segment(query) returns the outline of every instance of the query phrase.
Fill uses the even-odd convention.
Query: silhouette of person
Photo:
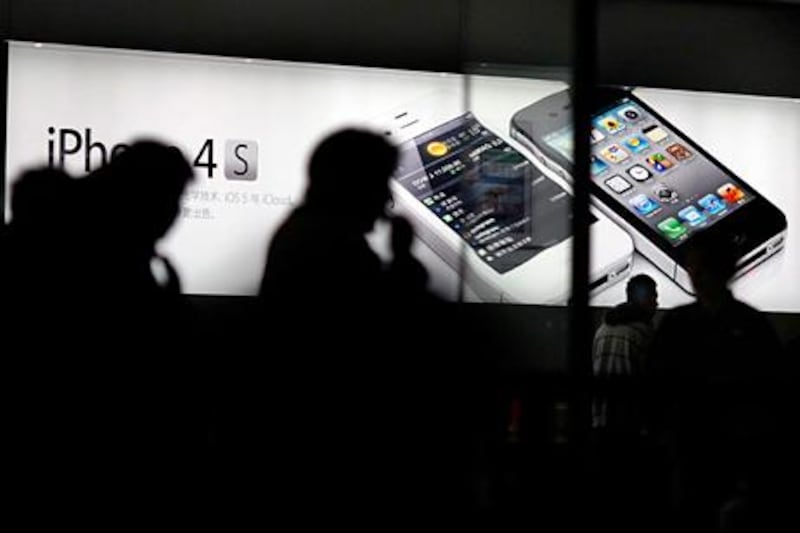
[[[306,499],[320,506],[327,500],[340,502],[346,490],[339,485],[342,478],[364,480],[359,453],[369,456],[369,420],[378,420],[368,396],[380,397],[369,385],[377,378],[380,362],[369,354],[367,338],[380,338],[387,292],[383,265],[364,237],[384,214],[391,197],[388,183],[397,162],[397,150],[381,136],[360,129],[344,129],[326,137],[315,147],[308,164],[308,183],[303,202],[293,210],[271,239],[259,295],[268,326],[270,354],[268,370],[247,367],[253,379],[235,390],[236,402],[224,415],[234,427],[228,432],[234,449],[245,449],[247,457],[259,457],[258,448],[269,443],[286,455],[284,466],[294,465],[283,475],[272,469],[288,504]],[[299,497],[298,477],[314,478],[314,487]],[[251,424],[249,420],[257,417],[270,420],[269,426]],[[374,374],[370,380],[357,379],[363,374]],[[264,375],[270,384],[264,387]]]
[[[358,129],[346,129],[329,135],[314,149],[308,167],[309,182],[304,200],[277,230],[269,249],[259,297],[264,307],[270,357],[263,360],[266,369],[250,369],[253,381],[235,391],[240,409],[228,407],[224,417],[237,427],[239,443],[226,444],[246,458],[236,472],[255,472],[252,466],[265,460],[260,450],[266,445],[275,451],[266,468],[272,482],[280,485],[281,508],[309,507],[325,511],[333,519],[360,520],[363,508],[395,515],[401,505],[407,517],[427,505],[441,510],[454,495],[441,487],[445,481],[455,484],[464,477],[451,464],[461,451],[453,443],[457,429],[443,436],[444,428],[452,429],[462,407],[452,383],[438,378],[446,350],[437,353],[428,324],[435,323],[411,293],[423,291],[428,274],[410,254],[413,232],[407,220],[392,218],[393,263],[386,268],[364,238],[379,218],[384,218],[391,198],[389,183],[397,162],[397,150],[382,136]],[[435,335],[448,328],[445,318],[437,317]],[[237,486],[258,486],[259,478],[233,482]],[[251,420],[266,420],[265,424],[254,425]]]
[[[30,299],[31,289],[19,289],[28,301],[29,339],[19,336],[26,353],[15,384],[20,400],[14,446],[22,472],[12,473],[24,505],[46,506],[86,517],[130,511],[133,505],[144,513],[167,505],[175,509],[174,494],[187,494],[191,460],[196,459],[194,434],[200,416],[194,383],[200,361],[188,361],[188,320],[174,269],[164,263],[166,281],[160,284],[152,272],[156,241],[163,236],[178,214],[180,197],[193,172],[179,150],[151,141],[138,141],[98,171],[74,181],[57,169],[25,175],[14,190],[11,240],[19,240],[18,248],[36,250],[22,261],[29,269],[16,280],[28,287],[47,286]]]
[[[73,180],[68,174],[58,169],[43,168],[26,171],[13,186],[10,205],[13,218],[7,229],[5,243],[6,257],[2,268],[6,271],[2,282],[6,285],[5,296],[12,299],[16,319],[23,325],[31,316],[22,317],[22,313],[29,311],[41,321],[46,310],[40,306],[41,300],[59,289],[59,279],[52,272],[61,267],[66,251],[64,246],[69,236],[67,221],[70,215],[69,208],[73,194]]]
[[[184,446],[194,391],[192,382],[202,361],[193,358],[190,334],[193,318],[181,293],[177,271],[167,259],[156,254],[156,245],[179,216],[181,195],[193,178],[193,170],[179,149],[152,140],[138,140],[111,160],[108,164],[75,183],[80,200],[75,239],[82,271],[73,280],[88,308],[83,315],[95,326],[103,328],[103,336],[126,344],[127,354],[110,363],[110,369],[127,368],[127,372],[119,375],[112,396],[131,417],[124,424],[140,424],[141,433],[135,437],[121,435],[122,446],[130,446],[135,441],[151,454],[149,460],[156,463],[177,452],[174,447]],[[138,387],[146,383],[150,391],[143,395]]]
[[[308,167],[309,182],[303,203],[295,209],[274,235],[270,246],[260,292],[263,301],[275,306],[304,305],[314,302],[314,306],[338,305],[347,300],[356,306],[378,303],[385,293],[381,262],[366,241],[365,234],[372,229],[377,219],[383,216],[391,196],[388,182],[397,162],[397,150],[381,136],[363,130],[350,129],[337,132],[324,139],[313,152]]]
[[[24,172],[14,185],[11,197],[12,226],[18,230],[32,230],[38,233],[52,229],[53,225],[57,223],[65,211],[65,196],[72,182],[72,178],[62,170],[45,167]]]
[[[44,169],[27,172],[15,185],[11,202],[13,218],[7,232],[8,246],[14,249],[15,272],[11,277],[13,290],[37,293],[46,298],[47,305],[40,305],[38,312],[45,313],[52,308],[62,324],[66,324],[77,314],[87,314],[81,318],[127,326],[126,321],[109,310],[113,309],[134,317],[140,305],[154,305],[156,310],[180,289],[175,269],[155,252],[155,244],[172,224],[179,211],[179,199],[192,174],[190,165],[177,150],[151,141],[140,141],[113,159],[109,164],[79,180],[75,180],[59,169]],[[153,275],[153,263],[160,264],[165,274],[161,283]]]
[[[772,431],[769,388],[775,373],[780,367],[781,346],[769,320],[757,310],[735,298],[728,286],[736,270],[736,252],[730,244],[707,233],[699,233],[687,245],[686,264],[697,298],[697,302],[671,310],[661,322],[653,342],[652,373],[661,383],[656,401],[661,404],[663,422],[671,449],[675,480],[674,503],[685,526],[712,529],[720,526],[720,513],[742,487],[756,488],[763,474],[764,437]]]
[[[77,222],[81,225],[77,238],[81,239],[88,260],[97,261],[97,269],[91,269],[92,279],[86,280],[89,288],[100,288],[102,278],[113,284],[128,295],[141,299],[153,297],[167,287],[174,293],[180,289],[174,270],[165,258],[159,258],[155,250],[156,242],[164,236],[175,220],[180,210],[180,197],[193,176],[191,166],[179,150],[154,141],[142,140],[135,143],[112,159],[110,163],[77,182],[82,208]],[[155,259],[164,265],[168,278],[163,287],[154,277],[152,265]]]
[[[593,464],[597,483],[594,500],[597,515],[617,529],[629,530],[640,529],[643,520],[654,514],[655,505],[649,488],[652,471],[645,435],[646,423],[643,401],[645,396],[641,388],[654,334],[653,317],[657,307],[658,295],[655,281],[644,273],[630,278],[626,287],[626,301],[607,311],[593,339],[593,372],[598,390],[592,401],[592,421],[595,458]]]
[[[657,307],[658,295],[655,281],[644,273],[631,278],[626,287],[627,300],[607,312],[601,325],[596,332],[593,343],[593,372],[596,377],[641,377],[645,371],[647,358],[654,333],[652,320]],[[637,402],[633,405],[628,402],[610,402],[608,398],[597,398],[593,405],[593,426],[616,431],[631,431],[636,434],[641,428],[640,415],[635,414],[638,410]]]

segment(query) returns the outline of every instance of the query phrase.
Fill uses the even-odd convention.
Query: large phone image
[[[245,58],[232,58],[17,42],[8,46],[8,101],[5,173],[8,192],[25,169],[48,164],[60,167],[78,179],[106,162],[115,151],[139,136],[161,139],[180,148],[194,166],[195,179],[184,195],[178,220],[157,248],[174,262],[186,294],[249,296],[257,293],[272,235],[293,209],[303,201],[307,180],[307,159],[318,142],[335,130],[355,126],[379,126],[371,120],[402,104],[411,103],[398,117],[393,142],[403,148],[407,171],[450,173],[451,181],[434,180],[433,190],[414,190],[413,179],[394,183],[397,208],[406,210],[422,239],[415,239],[413,252],[429,272],[429,288],[445,300],[475,300],[565,304],[570,294],[569,184],[548,174],[546,169],[522,155],[524,149],[504,131],[512,114],[526,103],[565,87],[559,81],[499,76],[484,76],[296,63]],[[608,243],[595,253],[595,296],[628,272],[633,246],[629,236],[597,211],[593,229],[594,241]],[[474,146],[462,154],[463,173],[454,164],[451,129],[457,137],[475,131]],[[391,260],[387,237],[377,224],[373,246]],[[444,216],[465,218],[467,208],[474,213],[463,229],[445,221]],[[413,138],[430,133],[439,143],[419,149]],[[433,195],[456,192],[434,204]]]
[[[571,191],[549,177],[513,146],[486,127],[473,113],[467,112],[447,120],[435,120],[436,113],[418,113],[407,109],[393,114],[390,120],[382,124],[384,130],[400,148],[400,162],[392,184],[397,208],[412,219],[421,238],[446,262],[462,274],[466,284],[483,300],[525,303],[566,303],[570,293],[568,264],[571,247]],[[594,213],[591,230],[596,242],[604,244],[592,254],[591,289],[600,291],[629,274],[633,244],[625,232],[599,213]]]
[[[158,250],[174,262],[186,294],[251,296],[257,292],[271,235],[304,196],[307,160],[317,142],[336,129],[358,125],[379,128],[387,118],[393,141],[401,147],[407,180],[393,182],[396,205],[410,216],[421,239],[415,240],[414,253],[430,273],[429,288],[446,299],[566,304],[570,293],[571,238],[562,234],[569,225],[569,131],[544,139],[570,125],[570,120],[548,104],[544,116],[522,121],[519,111],[566,89],[563,82],[525,77],[405,71],[16,42],[8,45],[5,188],[8,193],[23,170],[50,162],[79,177],[101,165],[120,145],[142,136],[159,138],[179,147],[195,166],[195,179],[182,200],[180,217]],[[770,226],[770,215],[756,212],[766,196],[789,218],[784,252],[735,282],[735,289],[751,304],[774,311],[797,312],[800,290],[794,282],[800,265],[799,233],[791,229],[800,207],[798,169],[784,155],[793,152],[800,138],[800,101],[787,99],[636,88],[630,103],[637,105],[637,95],[650,105],[638,108],[671,137],[655,142],[638,133],[650,146],[639,153],[625,147],[626,135],[644,122],[627,123],[620,133],[605,132],[599,150],[616,143],[628,156],[619,164],[595,154],[609,169],[595,176],[592,239],[592,305],[614,305],[625,298],[624,283],[609,283],[625,275],[633,237],[649,259],[633,253],[633,273],[647,273],[659,282],[660,303],[669,306],[688,302],[692,298],[650,262],[664,257],[662,269],[674,278],[668,253],[678,253],[700,228],[713,229],[746,213],[754,229],[768,228],[762,242],[772,243],[753,262],[774,252],[782,224]],[[695,226],[682,222],[677,204],[659,204],[659,212],[649,218],[633,213],[627,201],[639,187],[646,196],[657,180],[678,180],[682,169],[697,168],[705,155],[698,142],[732,168],[729,181],[710,184],[703,197],[730,183],[747,195],[744,202],[711,217],[695,206],[707,220]],[[479,138],[490,141],[484,151],[469,150],[459,189],[463,205],[427,205],[446,183],[434,180],[431,189],[414,189],[412,174],[433,171],[458,173],[450,132],[479,126]],[[494,221],[469,238],[433,208],[485,210],[494,206]],[[657,228],[661,215],[674,217],[687,231],[674,243]],[[641,184],[625,171],[634,158],[654,175]],[[659,152],[674,166],[661,173],[645,160],[650,153]],[[631,184],[631,190],[616,194],[604,182],[616,175]],[[682,161],[666,149],[677,141],[692,154]],[[375,251],[391,252],[379,226]],[[514,229],[491,243],[494,225]],[[674,186],[680,199],[693,176]],[[530,155],[537,145],[550,167]],[[612,99],[597,114],[616,107]],[[512,116],[517,127],[507,134]],[[689,136],[670,126],[678,123]]]
[[[638,250],[685,291],[692,293],[692,286],[684,266],[686,245],[699,231],[713,232],[736,248],[739,259],[737,275],[742,275],[782,249],[785,243],[786,221],[784,214],[752,187],[715,159],[689,137],[628,90],[608,88],[597,91],[592,120],[591,188],[597,205],[631,234]],[[564,175],[571,173],[573,157],[570,95],[567,90],[547,97],[517,112],[511,120],[511,134],[532,151],[537,158]]]

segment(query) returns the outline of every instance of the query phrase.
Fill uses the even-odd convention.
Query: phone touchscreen
[[[591,160],[592,181],[617,203],[643,221],[672,246],[678,246],[688,240],[691,235],[708,227],[739,209],[757,197],[754,192],[702,154],[697,152],[685,138],[631,99],[624,98],[593,115],[591,134],[592,151]],[[571,161],[573,156],[571,126],[545,135],[544,142]]]
[[[395,180],[470,246],[484,262],[500,273],[505,273],[521,265],[549,247],[556,245],[570,236],[571,196],[566,190],[545,176],[520,153],[478,121],[470,112],[403,143],[400,147],[401,156]]]

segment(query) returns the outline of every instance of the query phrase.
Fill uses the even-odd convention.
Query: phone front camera
[[[637,112],[632,110],[627,110],[625,113],[626,118],[633,120],[637,119],[639,116]]]

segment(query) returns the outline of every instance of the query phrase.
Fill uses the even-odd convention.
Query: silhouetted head
[[[651,318],[657,309],[658,299],[657,286],[655,281],[649,276],[645,274],[640,274],[630,278],[626,287],[626,294],[628,303],[635,305],[641,309]]]
[[[48,228],[52,229],[51,224],[60,224],[63,212],[70,203],[69,196],[73,182],[72,178],[62,170],[54,169],[45,167],[26,171],[13,186],[10,205],[13,218],[12,223],[16,228]]]
[[[164,235],[180,212],[180,199],[186,186],[193,176],[191,165],[178,149],[153,141],[137,141],[113,159],[110,163],[92,175],[102,196],[94,199],[113,209],[120,224],[130,236],[144,243],[153,243]]]
[[[390,199],[389,180],[396,167],[398,155],[397,149],[382,136],[365,130],[347,129],[332,134],[323,140],[313,152],[308,166],[309,184],[306,194],[306,203],[316,209],[324,210],[361,232],[369,231],[377,219],[385,213],[386,205]]]
[[[701,303],[712,303],[718,301],[728,294],[728,284],[736,272],[737,253],[736,249],[723,239],[715,238],[710,234],[703,232],[694,236],[692,240],[687,244],[686,257],[686,269],[690,277],[696,294]]]

